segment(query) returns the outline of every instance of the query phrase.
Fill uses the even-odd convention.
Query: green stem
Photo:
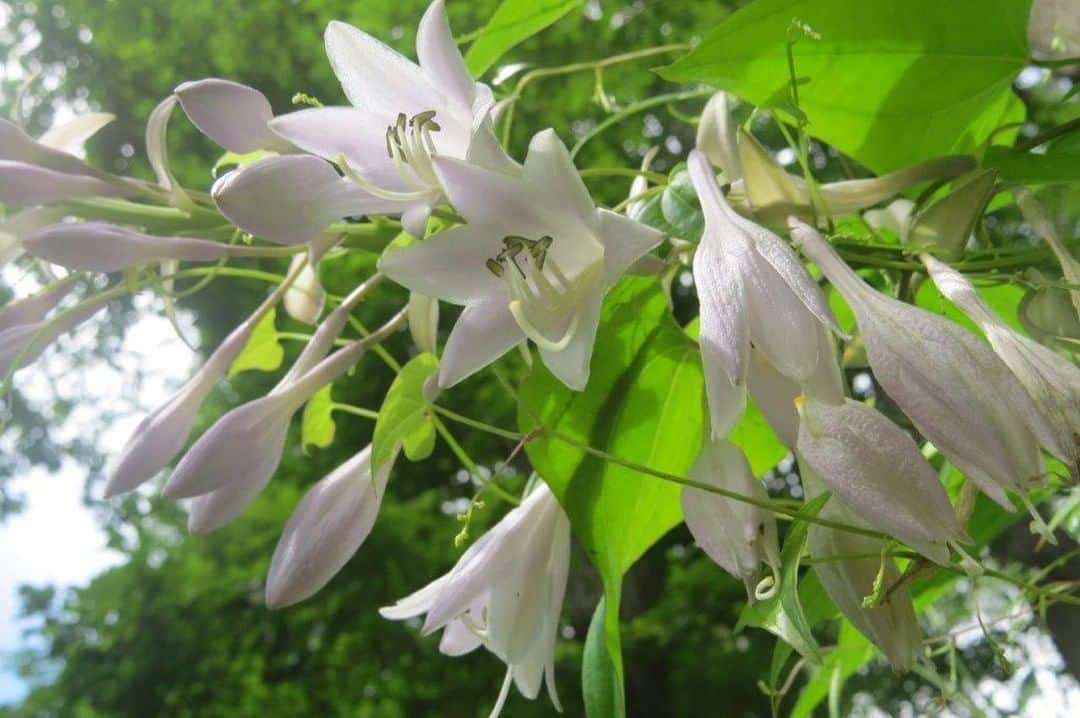
[[[430,406],[434,411],[451,420],[507,439],[518,441],[524,438],[524,434],[503,429],[492,425],[460,414],[444,407],[432,404]]]
[[[374,420],[378,420],[379,412],[348,404],[334,402],[330,405],[332,410],[370,419]]]
[[[1074,119],[1047,129],[1026,140],[1021,141],[1016,144],[1015,148],[1022,151],[1027,151],[1035,148],[1051,140],[1080,128],[1080,118],[1074,118]]]
[[[652,108],[674,102],[705,96],[714,92],[709,88],[700,88],[702,89],[663,94],[629,105],[621,111],[610,116],[587,133],[575,144],[570,153],[573,159],[587,143],[611,127],[625,119],[636,114]]]

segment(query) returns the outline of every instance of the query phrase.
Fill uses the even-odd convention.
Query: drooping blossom
[[[310,488],[295,509],[283,531],[273,554],[266,584],[266,603],[272,609],[287,607],[306,599],[320,590],[343,568],[370,533],[382,502],[393,461],[387,461],[373,477],[370,464],[371,448],[369,444]]]
[[[473,80],[451,34],[442,0],[435,0],[422,17],[417,34],[417,65],[373,37],[343,22],[331,22],[326,31],[326,49],[330,63],[353,107],[322,107],[302,110],[273,119],[271,129],[294,146],[340,165],[354,191],[347,194],[342,188],[328,195],[309,189],[310,169],[302,168],[298,159],[256,164],[236,171],[237,177],[214,188],[214,196],[225,215],[248,232],[281,243],[301,242],[325,229],[327,219],[366,214],[401,214],[404,227],[415,236],[422,236],[430,210],[445,198],[432,159],[437,156],[469,160],[498,170],[513,166],[496,140],[488,114],[494,102],[489,88]],[[258,215],[262,212],[286,215],[267,205],[267,197],[292,194],[304,198],[306,223],[297,218],[280,227]],[[330,186],[330,174],[321,179]]]
[[[713,438],[724,438],[742,415],[746,398],[746,384],[752,344],[778,373],[800,384],[808,382],[818,369],[820,349],[819,325],[837,326],[823,294],[790,247],[772,232],[738,215],[725,201],[706,156],[695,149],[688,158],[689,172],[703,209],[706,227],[693,261],[693,274],[699,298],[701,325],[700,340]]]
[[[546,681],[548,694],[556,708],[561,710],[554,683],[554,650],[569,570],[570,523],[549,488],[541,482],[523,501],[465,552],[451,571],[415,593],[380,611],[385,618],[401,620],[427,614],[421,631],[426,634],[445,628],[440,650],[449,655],[461,655],[483,645],[507,665],[507,674],[491,716],[499,715],[512,682],[525,698],[536,699],[542,681]]]
[[[922,634],[907,583],[898,585],[900,575],[893,558],[880,558],[885,542],[881,539],[814,523],[808,527],[807,547],[814,560],[813,569],[833,602],[856,629],[876,645],[896,671],[907,671],[914,665],[922,646]],[[839,497],[833,495],[819,514],[820,518],[855,526],[868,527]],[[823,490],[822,481],[802,462],[800,474],[807,498],[812,499]],[[875,606],[864,606],[864,599],[872,595],[882,560],[885,560],[883,592]]]
[[[937,288],[982,329],[991,347],[1020,381],[1048,420],[1050,434],[1039,437],[1042,444],[1073,471],[1077,470],[1077,442],[1080,435],[1080,369],[1062,356],[1014,330],[990,309],[967,278],[944,263],[924,254],[922,260]]]
[[[750,601],[768,599],[779,589],[781,566],[775,519],[767,509],[687,485],[682,490],[681,502],[686,524],[696,542],[708,556],[734,577],[744,582]],[[768,495],[761,483],[753,475],[746,458],[738,447],[723,439],[707,443],[687,475],[690,480],[724,489],[764,501],[768,501]],[[771,575],[762,578],[761,564],[767,565]]]
[[[927,439],[993,500],[1012,511],[1006,491],[1016,491],[1024,501],[1025,491],[1045,480],[1038,436],[1047,436],[1046,419],[1019,381],[986,343],[956,323],[880,293],[861,280],[813,228],[793,218],[792,237],[807,256],[812,259],[853,309],[874,377]]]
[[[800,419],[797,452],[833,493],[841,498],[868,524],[897,538],[937,563],[947,564],[950,545],[965,541],[966,537],[936,472],[924,458],[911,437],[879,412],[862,403],[848,399],[837,406],[806,399],[800,401]]]
[[[446,343],[440,367],[439,386],[450,387],[484,367],[527,338],[533,341],[549,370],[569,387],[578,391],[586,386],[603,293],[636,261],[659,243],[662,234],[622,215],[596,207],[574,167],[568,151],[551,129],[534,136],[521,174],[508,175],[447,157],[437,156],[433,163],[455,208],[468,223],[383,255],[379,267],[391,278],[414,291],[465,307]]]

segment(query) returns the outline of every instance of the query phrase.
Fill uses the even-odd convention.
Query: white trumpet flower
[[[1025,387],[1049,422],[1050,433],[1039,437],[1040,443],[1075,472],[1077,460],[1077,440],[1080,435],[1080,368],[1052,350],[1015,331],[990,309],[967,278],[944,263],[924,254],[922,260],[937,288],[981,328],[993,349]]]
[[[372,475],[370,461],[371,449],[368,445],[310,488],[297,506],[284,529],[273,554],[266,584],[266,603],[272,609],[282,608],[299,602],[315,594],[341,570],[371,532],[383,498],[393,461],[387,461],[376,475]]]
[[[875,378],[921,433],[992,499],[1008,510],[1014,509],[1005,492],[1012,489],[1026,502],[1025,490],[1043,482],[1044,472],[1037,436],[1047,436],[1046,419],[1019,381],[986,343],[958,324],[880,293],[861,280],[812,227],[792,218],[792,237],[852,307]]]
[[[527,338],[535,342],[547,367],[570,388],[581,391],[586,385],[604,291],[636,261],[659,243],[663,235],[622,215],[595,207],[566,149],[551,129],[534,136],[521,176],[500,173],[441,156],[433,162],[455,208],[469,223],[382,255],[379,267],[391,278],[414,291],[465,307],[446,343],[440,367],[439,387],[450,387],[484,367]]]
[[[522,502],[489,531],[482,536],[465,552],[451,571],[415,593],[380,611],[383,616],[396,621],[426,614],[422,630],[426,634],[445,628],[441,650],[450,655],[466,654],[481,644],[507,664],[506,677],[491,716],[500,714],[512,683],[529,700],[537,697],[541,682],[546,680],[548,695],[557,709],[561,710],[554,683],[554,650],[569,569],[570,523],[549,488],[541,482]]]
[[[750,600],[766,600],[779,589],[781,569],[775,517],[766,509],[688,485],[682,488],[681,502],[686,524],[695,540],[708,556],[734,577],[744,582]],[[761,483],[753,475],[745,457],[740,449],[725,439],[707,443],[687,475],[691,480],[767,501],[768,495]],[[761,578],[761,564],[768,566],[771,575]]]
[[[826,299],[791,248],[773,233],[736,213],[725,201],[709,162],[703,153],[694,149],[688,159],[689,172],[704,211],[705,230],[693,261],[693,272],[700,303],[701,330],[700,339],[713,438],[725,437],[743,413],[751,344],[782,375],[800,384],[808,381],[819,368],[819,324],[824,324],[839,331]]]
[[[864,520],[877,529],[893,536],[938,563],[947,564],[949,556],[949,545],[967,541],[964,532],[935,471],[925,459],[910,436],[879,412],[860,402],[847,400],[838,405],[829,405],[811,399],[799,400],[800,420],[797,448],[799,454],[833,493],[841,498]]]

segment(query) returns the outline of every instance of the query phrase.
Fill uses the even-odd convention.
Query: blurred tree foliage
[[[338,435],[332,448],[302,453],[297,430],[272,485],[237,522],[209,537],[187,537],[181,509],[144,493],[96,507],[126,562],[73,592],[25,589],[25,615],[39,622],[40,645],[21,656],[21,672],[37,685],[23,704],[0,710],[6,718],[38,716],[112,717],[185,716],[485,716],[494,700],[503,666],[483,650],[455,660],[437,654],[435,638],[421,638],[416,626],[384,621],[376,611],[446,570],[460,553],[452,539],[461,527],[455,516],[472,494],[472,484],[458,480],[459,464],[441,442],[430,459],[414,466],[400,459],[374,532],[346,569],[315,597],[294,608],[272,613],[263,606],[262,583],[277,536],[304,489],[370,439],[371,422],[337,414]],[[143,124],[152,107],[182,81],[217,75],[250,84],[266,92],[277,112],[290,111],[293,93],[305,92],[333,105],[344,101],[323,54],[322,30],[330,19],[348,20],[410,54],[424,0],[293,0],[279,2],[242,0],[15,0],[8,25],[23,36],[41,33],[37,47],[9,47],[7,54],[46,79],[29,87],[23,106],[35,131],[48,127],[56,110],[81,97],[92,107],[119,115],[89,148],[93,161],[112,170],[147,174],[142,148]],[[773,641],[761,632],[732,633],[745,590],[703,557],[680,527],[646,555],[626,578],[624,642],[630,705],[635,716],[768,715],[769,708],[755,681],[768,670]],[[690,39],[742,2],[636,0],[632,3],[591,1],[511,53],[507,61],[549,66]],[[620,106],[673,88],[646,69],[664,62],[659,58],[607,71],[600,87],[590,72],[538,82],[519,103],[512,148],[519,157],[531,133],[552,125],[570,142],[605,117],[598,93]],[[694,141],[691,127],[663,110],[633,117],[588,146],[581,158],[588,167],[633,165],[651,144],[663,147],[655,166],[665,170]],[[583,715],[578,674],[582,641],[599,592],[599,584],[583,555],[576,554],[557,657],[559,685],[567,716]],[[196,316],[203,347],[213,346],[256,304],[265,286],[221,280],[182,304]],[[189,187],[208,187],[209,169],[220,152],[176,113],[169,136],[175,172]],[[449,394],[450,407],[498,425],[513,425],[513,406],[488,372]],[[372,354],[349,381],[335,385],[335,400],[375,409],[394,375]],[[266,390],[275,376],[246,372],[216,394],[201,416],[197,433],[229,407]],[[483,24],[497,1],[450,2],[451,23],[460,36]],[[458,432],[466,451],[490,468],[513,447],[479,432]],[[375,323],[403,299],[400,290],[384,286],[361,309],[363,321]],[[330,292],[343,293],[372,267],[373,256],[323,278]],[[628,179],[591,181],[600,200],[614,203],[626,195]],[[551,715],[546,697],[532,703],[513,696],[506,715]],[[904,696],[884,694],[893,676],[879,667],[866,678],[882,702]],[[473,538],[506,509],[490,501],[471,527]],[[54,466],[58,450],[90,450],[49,445],[29,460]],[[47,436],[38,415],[21,423],[28,438]],[[389,347],[404,359],[404,341]],[[519,481],[528,469],[518,461]]]

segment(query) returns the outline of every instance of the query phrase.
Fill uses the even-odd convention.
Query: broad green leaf
[[[557,21],[573,9],[582,5],[585,0],[504,0],[496,10],[487,24],[476,34],[475,39],[465,56],[466,63],[473,76],[480,76],[513,47]]]
[[[816,707],[829,696],[831,686],[842,686],[844,680],[855,672],[876,654],[876,648],[849,623],[845,621],[841,627],[839,641],[803,688],[796,703],[791,712],[790,718],[808,718],[812,716]]]
[[[1071,182],[1080,181],[1080,153],[1072,148],[1051,148],[1043,154],[1022,151],[1011,147],[991,146],[984,156],[982,164],[986,167],[997,168],[1002,181],[1033,184]]]
[[[305,450],[309,445],[318,448],[325,448],[332,445],[336,429],[332,416],[334,406],[331,394],[333,384],[328,384],[315,393],[305,406],[302,414],[301,427],[301,445]]]
[[[570,392],[544,368],[538,366],[521,387],[518,418],[521,430],[529,432],[539,423],[577,443],[598,449],[624,460],[683,477],[699,452],[706,428],[703,380],[698,349],[669,315],[667,301],[656,279],[626,278],[611,290],[606,300],[595,345],[589,385],[584,392]],[[621,690],[622,670],[618,617],[622,576],[641,554],[681,520],[680,486],[592,455],[549,434],[526,445],[529,459],[560,500],[578,537],[598,569],[606,591],[605,641]]]
[[[614,665],[606,650],[604,624],[605,610],[602,597],[596,607],[588,629],[582,657],[582,688],[587,718],[611,718],[625,713],[625,708],[617,703],[622,700],[622,691],[614,669]]]
[[[280,343],[276,327],[276,311],[271,308],[255,326],[249,339],[244,348],[231,365],[228,374],[229,378],[247,370],[274,371],[281,366],[284,356],[284,351]]]
[[[675,236],[695,242],[700,241],[704,226],[704,217],[695,191],[690,180],[689,174],[684,167],[671,174],[669,183],[659,197],[660,209],[665,220],[675,231]]]
[[[821,656],[800,600],[798,581],[798,572],[808,533],[808,523],[803,520],[796,520],[789,529],[781,553],[782,568],[780,588],[772,598],[747,604],[740,615],[736,630],[747,625],[764,628],[784,640],[813,664],[820,664]],[[823,494],[804,505],[801,513],[815,517],[828,499],[829,494]]]
[[[1030,56],[1025,33],[1031,0],[908,0],[904,2],[867,2],[863,0],[760,0],[750,3],[708,32],[702,42],[673,64],[659,71],[666,79],[683,82],[704,82],[731,92],[760,107],[791,98],[787,46],[793,19],[809,26],[820,39],[792,32],[794,62],[799,84],[799,106],[809,121],[808,131],[880,174],[939,155],[972,152],[1003,122],[1016,116],[1011,84]]]
[[[425,353],[418,355],[405,364],[392,383],[385,397],[376,422],[373,436],[371,466],[374,475],[386,462],[391,460],[400,446],[410,460],[418,460],[429,455],[434,443],[434,430],[423,394],[424,383],[437,370],[438,364],[436,356]]]

